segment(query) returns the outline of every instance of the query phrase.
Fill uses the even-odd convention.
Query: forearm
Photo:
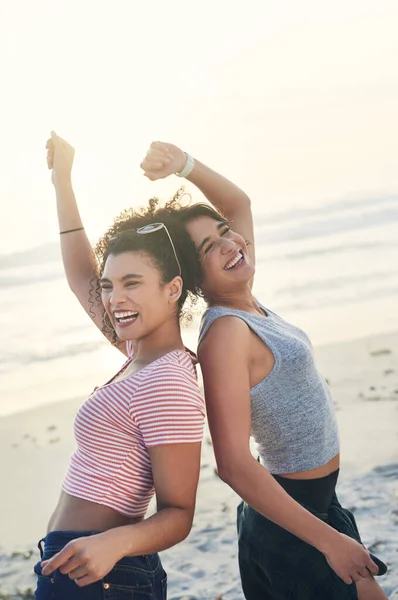
[[[159,552],[171,547],[185,539],[189,533],[192,525],[193,511],[190,511],[175,507],[168,507],[159,511],[150,517],[136,524],[123,526],[110,530],[106,533],[109,537],[112,544],[118,548],[118,553],[120,557],[129,556],[137,556]]]
[[[70,286],[73,290],[80,281],[88,281],[96,276],[96,261],[94,253],[84,229],[61,235],[60,238],[62,257],[66,275]],[[60,231],[66,231],[83,227],[71,181],[70,179],[65,179],[55,185],[59,226]]]
[[[288,495],[267,470],[260,465],[253,457],[231,468],[231,474],[223,478],[237,493],[243,500],[258,512],[281,527],[285,529],[324,553],[338,533],[331,527],[313,515]]]
[[[187,178],[191,182],[201,191],[214,207],[223,213],[228,220],[233,220],[234,216],[241,211],[250,207],[250,200],[246,193],[233,183],[223,176],[214,171],[199,161],[195,159],[195,166]]]

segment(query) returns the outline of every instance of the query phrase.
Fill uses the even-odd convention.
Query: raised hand
[[[143,170],[146,177],[152,181],[158,180],[179,172],[184,168],[186,160],[185,153],[179,148],[172,144],[160,142],[153,142],[140,166]]]
[[[335,572],[347,585],[378,573],[378,568],[371,558],[369,552],[359,543],[345,534],[340,533],[338,537],[336,536],[330,547],[324,554],[329,565]]]
[[[63,574],[68,575],[80,588],[100,580],[111,571],[114,566],[122,557],[117,551],[116,546],[105,532],[88,537],[78,538],[70,542],[59,552],[50,559],[41,563],[43,575],[49,575],[57,569]]]
[[[70,181],[72,168],[74,159],[74,149],[70,144],[60,137],[52,130],[51,135],[46,144],[47,154],[47,165],[50,170],[52,170],[52,182],[55,186],[62,181]]]

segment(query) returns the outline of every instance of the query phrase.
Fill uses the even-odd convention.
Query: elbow
[[[242,192],[239,195],[239,199],[238,203],[239,211],[243,210],[242,209],[246,210],[250,210],[251,208],[251,200],[249,196],[244,192],[240,191]]]
[[[184,511],[185,515],[184,523],[180,526],[178,534],[178,539],[176,543],[179,543],[183,541],[187,538],[191,531],[193,523],[194,512],[192,511]]]
[[[217,474],[220,479],[234,489],[238,488],[243,477],[246,477],[254,460],[251,454],[242,450],[238,455],[229,453],[227,457],[217,457]]]
[[[230,465],[223,465],[217,467],[217,474],[220,479],[225,483],[232,487],[233,481],[233,475],[234,471]]]
[[[244,200],[243,200],[247,206],[247,208],[251,209],[251,201],[250,197],[245,194],[244,196]]]
[[[77,296],[77,287],[72,279],[67,276],[66,278],[69,289],[73,294]]]
[[[217,473],[219,478],[225,483],[232,487],[237,474],[239,473],[239,465],[235,461],[228,459],[230,460],[217,460]]]

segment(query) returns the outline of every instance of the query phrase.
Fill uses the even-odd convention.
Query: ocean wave
[[[340,200],[327,202],[321,205],[305,208],[295,208],[284,211],[278,213],[262,214],[256,216],[256,224],[261,226],[266,225],[273,225],[284,224],[290,221],[305,220],[321,216],[328,216],[334,213],[339,213],[343,214],[350,211],[355,211],[370,208],[379,208],[386,204],[398,204],[398,195],[393,194],[382,196]]]
[[[61,251],[58,243],[52,242],[54,243],[49,243],[12,254],[0,255],[0,269],[7,269],[51,262],[61,262]]]
[[[286,294],[296,296],[303,295],[307,296],[310,289],[311,294],[318,291],[326,291],[331,292],[345,288],[353,287],[357,284],[364,285],[371,283],[383,281],[390,279],[396,279],[396,274],[389,271],[381,271],[367,274],[361,273],[357,275],[351,274],[346,276],[342,275],[333,278],[329,277],[322,280],[317,280],[305,281],[301,283],[287,285],[278,289],[276,293],[277,296]]]
[[[303,240],[313,238],[326,238],[334,235],[373,228],[380,228],[398,222],[398,206],[396,207],[388,207],[381,210],[348,215],[325,219],[320,219],[313,221],[297,221],[294,226],[274,228],[269,227],[269,222],[262,225],[260,220],[256,218],[256,232],[257,240],[261,243],[271,243],[275,244]]]
[[[28,276],[24,273],[19,276],[14,277],[10,276],[2,277],[0,275],[0,288],[10,288],[22,286],[33,285],[39,283],[51,281],[63,278],[65,273],[61,272],[52,272],[39,275],[35,274],[34,276]]]
[[[0,374],[9,371],[11,366],[25,366],[33,363],[46,362],[59,359],[76,356],[82,354],[91,353],[97,351],[102,343],[94,340],[93,342],[81,342],[75,343],[61,347],[46,349],[42,351],[29,347],[27,353],[26,348],[17,352],[5,352],[0,355]]]
[[[261,258],[257,262],[268,262],[271,260],[299,260],[321,256],[344,254],[348,252],[353,252],[386,249],[391,249],[398,250],[398,243],[394,243],[378,241],[374,241],[374,242],[350,243],[333,245],[325,247],[319,247],[303,250],[296,250],[293,252],[288,252],[279,254],[275,254]]]
[[[326,292],[324,295],[302,294],[302,299],[294,298],[284,303],[275,301],[277,312],[285,312],[302,311],[316,309],[320,309],[335,306],[340,306],[356,304],[371,300],[384,299],[390,297],[398,297],[398,285],[382,287],[371,290],[367,290],[365,294],[352,293],[350,296],[348,293],[332,296]]]

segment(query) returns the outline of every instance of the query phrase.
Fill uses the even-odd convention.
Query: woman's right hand
[[[370,556],[369,552],[358,542],[345,534],[340,533],[334,538],[327,551],[323,553],[329,565],[340,578],[347,584],[358,581],[371,575],[377,575],[379,569]]]
[[[143,170],[146,177],[152,181],[158,180],[179,172],[184,168],[186,161],[186,154],[179,148],[172,144],[161,142],[153,142],[140,166]]]
[[[51,131],[51,138],[48,139],[46,144],[47,154],[47,167],[52,170],[52,183],[56,186],[64,181],[70,182],[71,178],[71,174],[74,158],[74,149],[70,144],[60,137],[53,131]]]

